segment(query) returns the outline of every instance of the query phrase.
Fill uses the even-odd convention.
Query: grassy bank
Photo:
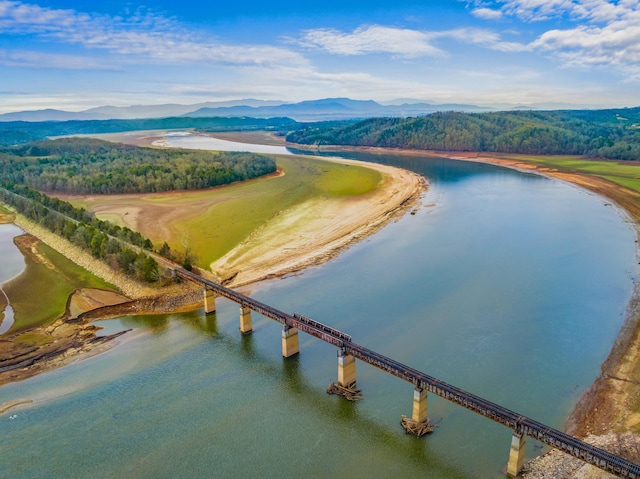
[[[22,274],[5,284],[3,288],[9,298],[14,311],[14,324],[10,331],[17,332],[41,325],[45,325],[53,321],[64,313],[69,296],[78,288],[91,288],[106,289],[116,291],[115,287],[78,266],[51,248],[29,235],[24,235],[16,238],[16,242],[25,256],[26,267]]]
[[[612,182],[618,185],[640,193],[640,168],[638,164],[630,162],[614,161],[595,160],[566,156],[554,156],[500,155],[496,155],[496,158],[503,158],[531,162],[535,164],[549,168],[554,168],[569,173],[579,173],[598,177]]]

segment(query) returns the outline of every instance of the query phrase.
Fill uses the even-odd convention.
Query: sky
[[[344,0],[256,2],[239,1],[186,2],[151,0],[134,3],[124,0],[42,0],[35,2],[0,0],[0,113],[50,108],[77,111],[104,105],[122,106],[173,103],[185,104],[251,98],[292,102],[333,97],[389,102],[399,99],[414,99],[434,103],[459,103],[494,106],[569,105],[595,108],[640,106],[640,0],[473,0],[411,1]]]

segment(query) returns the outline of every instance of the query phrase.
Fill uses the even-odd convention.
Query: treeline
[[[640,107],[628,109],[548,111],[524,111],[481,113],[463,113],[457,112],[437,113],[417,118],[376,118],[353,123],[338,124],[318,123],[308,125],[288,135],[286,140],[294,143],[314,145],[342,145],[421,149],[430,150],[496,152],[532,154],[570,154],[622,160],[640,160]]]
[[[12,206],[21,214],[90,253],[96,258],[101,259],[115,270],[142,281],[149,282],[157,281],[160,276],[158,263],[143,250],[152,250],[153,246],[150,240],[143,237],[138,233],[97,219],[83,209],[74,207],[69,203],[42,194],[24,185],[17,185],[3,178],[0,184],[0,201]],[[139,250],[131,247],[131,245],[138,246]]]
[[[259,177],[276,171],[276,161],[269,156],[243,152],[217,152],[171,149],[145,148],[108,142],[89,138],[64,138],[31,143],[0,150],[0,176],[16,184],[24,184],[41,191],[77,194],[104,194],[158,192],[191,189],[201,189]]]
[[[84,120],[30,122],[22,121],[0,122],[0,145],[8,146],[43,140],[49,137],[71,135],[101,133],[109,133],[140,130],[173,129],[196,129],[202,131],[230,131],[253,130],[289,131],[296,128],[297,122],[288,118],[270,118],[266,119],[245,117],[237,118],[225,118],[221,117],[207,118],[172,117],[157,119],[105,120]]]

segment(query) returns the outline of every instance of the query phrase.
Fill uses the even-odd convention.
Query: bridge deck
[[[183,278],[200,284],[222,296],[269,318],[297,329],[342,349],[347,353],[366,363],[413,384],[416,388],[423,389],[501,424],[522,435],[526,435],[620,477],[640,479],[640,466],[550,427],[421,372],[351,341],[351,337],[347,334],[296,313],[292,316],[267,305],[179,267],[175,273]]]

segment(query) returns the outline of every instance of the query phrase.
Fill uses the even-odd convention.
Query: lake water
[[[0,224],[0,296],[4,301],[8,300],[2,288],[3,283],[4,283],[21,273],[25,267],[25,262],[23,257],[14,243],[13,238],[18,235],[23,233],[21,229],[12,224]],[[3,310],[1,308],[2,318],[0,322],[0,335],[8,331],[14,323],[13,318],[14,312],[11,305],[6,305]]]
[[[164,136],[165,141],[161,142],[162,145],[190,149],[196,149],[226,151],[240,151],[257,153],[280,154],[292,154],[288,148],[282,146],[268,145],[257,145],[245,143],[240,143],[207,136],[194,135],[186,132],[174,132]]]
[[[358,385],[365,399],[353,404],[324,392],[337,375],[336,349],[300,333],[300,357],[282,360],[279,324],[253,313],[254,334],[242,337],[238,332],[238,305],[220,298],[216,315],[205,316],[202,311],[178,315],[134,317],[99,322],[109,332],[132,328],[117,347],[99,356],[0,389],[0,402],[32,398],[33,404],[0,417],[0,472],[10,478],[58,478],[361,477],[497,478],[508,457],[511,431],[432,395],[429,399],[429,415],[440,427],[422,440],[406,435],[399,425],[401,415],[411,415],[412,386],[361,363],[357,364]],[[286,278],[256,285],[243,291],[288,313],[299,312],[351,334],[356,342],[558,429],[581,394],[592,383],[618,332],[638,274],[633,227],[602,199],[561,182],[487,165],[431,158],[355,154],[351,157],[402,166],[425,175],[431,184],[416,215],[407,215],[325,264]],[[539,445],[528,439],[528,456],[539,454]]]

